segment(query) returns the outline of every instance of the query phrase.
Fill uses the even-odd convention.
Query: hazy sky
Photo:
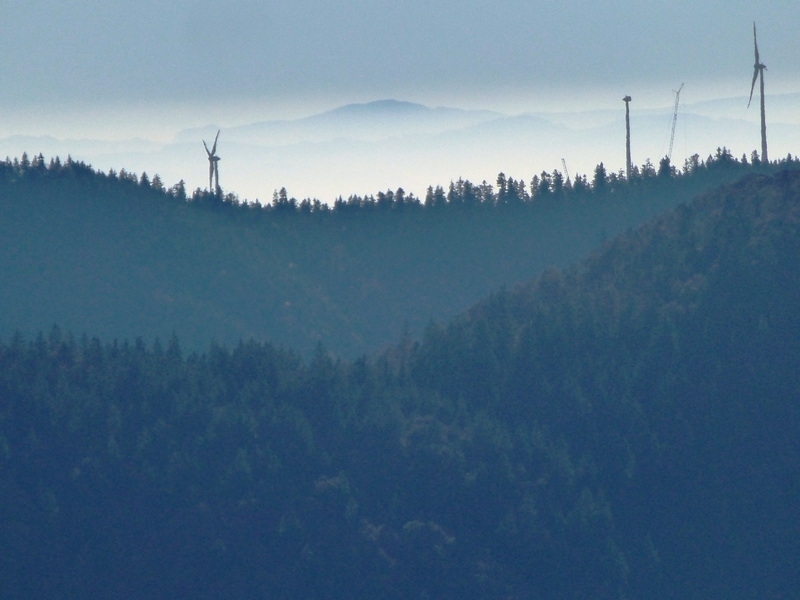
[[[577,0],[556,2],[532,0],[415,0],[395,2],[376,0],[298,0],[277,2],[260,0],[139,0],[135,2],[116,0],[4,0],[0,6],[0,35],[4,49],[0,56],[0,99],[7,107],[178,101],[206,104],[248,99],[283,108],[290,103],[322,109],[343,102],[393,97],[454,103],[503,103],[503,97],[538,98],[573,90],[580,96],[591,90],[627,90],[654,84],[707,81],[715,86],[748,79],[752,61],[751,24],[758,20],[762,55],[772,85],[790,86],[800,78],[799,1],[677,0],[654,2],[635,0]]]
[[[796,0],[675,0],[656,2],[637,0],[463,0],[413,0],[390,2],[383,0],[299,0],[276,2],[272,0],[1,0],[0,5],[0,138],[17,134],[120,139],[138,136],[167,143],[178,130],[212,123],[225,128],[268,119],[301,117],[348,103],[394,98],[427,104],[499,110],[508,114],[569,109],[620,109],[623,94],[634,96],[633,110],[670,106],[673,90],[686,81],[685,101],[747,95],[753,66],[752,23],[757,20],[762,61],[767,65],[767,93],[800,92],[800,3]]]

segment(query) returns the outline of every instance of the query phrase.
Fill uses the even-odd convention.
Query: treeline
[[[400,336],[405,326],[417,337],[430,320],[446,320],[497,289],[527,280],[549,267],[565,267],[579,260],[604,241],[708,190],[750,172],[769,172],[798,166],[794,159],[766,165],[733,159],[725,149],[705,161],[690,161],[684,171],[637,169],[629,182],[599,167],[592,181],[564,181],[542,173],[531,188],[512,177],[499,176],[495,185],[455,181],[448,190],[433,187],[423,200],[397,191],[337,200],[331,206],[315,201],[298,202],[280,190],[272,204],[241,203],[233,194],[217,195],[198,190],[189,195],[182,183],[167,189],[159,178],[125,172],[100,173],[78,161],[36,158],[0,162],[0,277],[0,337],[20,330],[31,336],[55,323],[70,331],[91,333],[104,339],[167,338],[175,331],[186,349],[201,351],[213,340],[230,345],[251,338],[291,347],[308,357],[319,341],[331,351],[348,358],[376,351]]]
[[[622,171],[609,173],[603,163],[597,164],[591,177],[577,173],[573,179],[557,170],[535,174],[529,183],[499,173],[494,185],[485,181],[478,185],[460,178],[445,189],[440,185],[428,187],[424,198],[419,198],[401,188],[364,196],[352,195],[346,199],[340,196],[330,205],[316,198],[299,200],[290,196],[285,188],[275,191],[271,203],[242,201],[235,193],[216,193],[198,188],[189,194],[183,181],[167,188],[158,174],[150,178],[145,172],[140,175],[123,170],[103,173],[80,161],[74,161],[69,157],[63,163],[57,156],[47,163],[41,153],[31,160],[25,152],[21,158],[0,162],[0,179],[70,176],[103,179],[152,191],[165,198],[199,205],[245,207],[251,211],[315,213],[339,212],[357,209],[455,208],[519,206],[547,200],[580,200],[588,194],[601,195],[646,192],[670,180],[682,181],[690,178],[718,183],[720,171],[741,175],[751,170],[768,173],[776,170],[800,165],[800,159],[789,154],[785,159],[763,163],[755,150],[748,161],[746,154],[737,160],[726,147],[721,147],[703,161],[697,153],[686,160],[681,169],[676,168],[667,157],[662,158],[656,168],[649,159],[642,166],[634,166],[629,180]]]
[[[174,337],[165,343],[109,342],[52,331],[29,341],[18,335],[0,345],[0,587],[3,597],[191,597],[536,598],[751,598],[791,596],[800,564],[795,510],[800,500],[800,304],[800,171],[783,171],[773,176],[750,176],[615,240],[575,268],[548,272],[521,288],[497,293],[446,325],[431,325],[420,343],[406,337],[373,358],[339,361],[319,346],[309,361],[271,345],[253,342],[186,353]]]

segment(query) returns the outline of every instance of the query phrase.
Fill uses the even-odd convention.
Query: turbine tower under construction
[[[631,98],[628,94],[623,98],[626,108],[626,176],[629,181],[631,177],[632,167],[631,155],[630,138],[630,128],[629,105]]]
[[[671,133],[668,153],[667,157],[671,162],[671,159],[673,148],[675,132],[677,120],[679,104],[680,94],[684,86],[683,82],[676,92],[674,89],[675,95],[675,101],[672,122],[671,129]]]

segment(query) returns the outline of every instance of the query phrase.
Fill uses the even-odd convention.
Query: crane
[[[566,178],[566,179],[569,183],[570,180],[570,176],[565,159],[563,157],[561,160],[564,170]]]
[[[676,94],[672,122],[671,134],[669,147],[669,151],[667,157],[671,162],[671,156],[673,149],[674,138],[676,126],[678,111],[680,93],[684,85],[683,82],[677,91],[673,90]]]

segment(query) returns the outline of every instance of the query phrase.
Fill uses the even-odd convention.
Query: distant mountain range
[[[378,141],[386,138],[433,134],[471,126],[479,123],[504,118],[501,113],[490,111],[472,111],[443,107],[432,108],[419,104],[394,100],[381,100],[363,104],[350,104],[322,113],[296,120],[272,120],[226,129],[225,136],[228,141],[265,146],[271,146],[305,142],[323,142],[343,138],[360,141]],[[175,143],[193,142],[202,137],[213,136],[218,128],[212,124],[204,127],[179,131],[174,138]]]
[[[183,179],[190,189],[207,186],[207,163],[201,140],[210,140],[222,128],[219,145],[221,185],[244,199],[269,201],[274,191],[284,187],[297,198],[314,197],[330,203],[339,195],[366,194],[399,187],[421,196],[429,185],[445,185],[460,177],[493,183],[499,171],[527,181],[543,171],[562,170],[562,157],[571,173],[590,173],[601,160],[614,172],[624,166],[624,113],[620,110],[541,112],[507,115],[491,111],[428,106],[390,99],[361,104],[351,104],[301,119],[263,121],[227,128],[211,125],[178,131],[169,143],[135,139],[113,141],[16,136],[0,139],[0,156],[43,153],[46,157],[71,155],[105,171],[112,168],[158,175],[169,185]],[[686,157],[696,153],[704,157],[725,145],[738,157],[760,147],[757,109],[747,109],[746,97],[701,102],[680,106],[672,162],[680,168]],[[673,107],[639,110],[632,105],[632,150],[634,163],[641,165],[648,159],[655,163],[668,152]],[[773,158],[798,153],[800,123],[795,115],[800,94],[768,96],[768,137]]]

